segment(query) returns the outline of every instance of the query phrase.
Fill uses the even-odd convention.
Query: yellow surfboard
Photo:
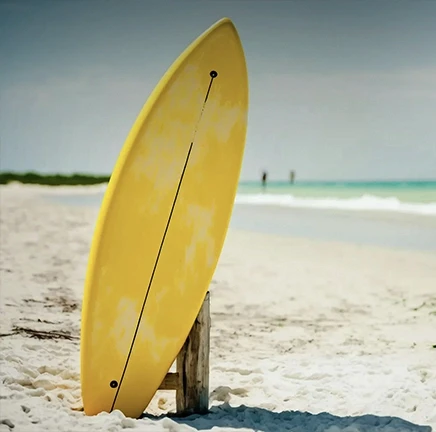
[[[216,267],[223,245],[232,211],[245,145],[248,105],[248,84],[245,58],[237,31],[229,19],[225,18],[217,22],[200,36],[185,50],[164,75],[145,104],[131,130],[121,151],[103,199],[91,247],[83,298],[81,330],[81,379],[84,410],[88,416],[104,411],[121,410],[126,416],[137,417],[143,413],[175,359],[187,336],[199,311]]]

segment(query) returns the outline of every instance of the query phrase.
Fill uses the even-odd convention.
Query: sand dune
[[[60,205],[41,199],[41,187],[9,185],[1,188],[1,278],[0,431],[118,431],[129,428],[141,431],[189,431],[193,430],[240,431],[427,431],[436,426],[436,254],[357,246],[350,244],[299,239],[231,230],[210,289],[212,317],[211,341],[210,414],[179,419],[165,415],[175,409],[174,392],[158,392],[141,420],[125,418],[120,411],[88,418],[82,413],[79,365],[80,308],[88,252],[98,208]]]

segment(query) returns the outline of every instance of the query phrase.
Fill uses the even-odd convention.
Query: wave
[[[436,202],[428,203],[417,203],[401,202],[397,197],[379,197],[371,195],[365,195],[355,198],[304,198],[286,194],[237,194],[235,204],[271,205],[296,208],[338,209],[342,210],[361,211],[388,211],[424,215],[436,215]]]

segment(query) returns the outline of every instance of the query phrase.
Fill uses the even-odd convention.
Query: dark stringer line
[[[213,69],[210,73],[211,78],[208,89],[206,93],[206,95],[204,101],[203,108],[204,110],[204,105],[206,102],[208,98],[212,85],[213,81],[218,75],[218,73],[214,70]]]
[[[154,277],[169,227],[175,207],[179,194],[182,183],[189,160],[193,147],[197,128],[202,116],[207,100],[209,96],[213,81],[218,76],[217,72],[213,70],[210,73],[211,78],[205,97],[199,118],[196,126],[194,130],[194,138],[190,144],[178,185],[167,222],[163,235],[156,259],[145,295],[138,320],[129,351],[121,377],[120,382],[113,380],[109,384],[111,388],[117,388],[111,408],[111,412],[113,410],[127,369],[128,365],[133,349],[133,348],[140,325],[145,306],[148,296]]]

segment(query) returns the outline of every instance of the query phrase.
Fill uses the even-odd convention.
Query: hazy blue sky
[[[289,169],[296,169],[299,179],[436,178],[436,1],[366,0],[211,1],[93,0],[0,0],[0,166],[2,170],[34,170],[46,172],[80,172],[110,173],[127,134],[145,100],[167,68],[191,41],[222,16],[229,16],[237,26],[246,54],[250,83],[249,125],[242,179],[258,178],[261,169],[268,169],[271,178],[288,178]]]

